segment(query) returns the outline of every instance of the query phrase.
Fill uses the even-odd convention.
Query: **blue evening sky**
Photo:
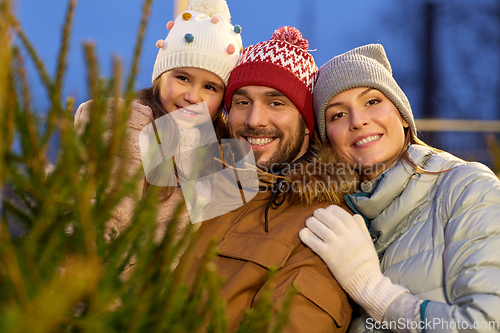
[[[227,0],[232,16],[232,23],[241,25],[243,29],[242,37],[245,46],[269,39],[273,31],[283,25],[296,26],[310,42],[310,47],[319,67],[335,55],[364,44],[378,42],[383,43],[390,58],[397,58],[405,54],[405,50],[393,41],[401,37],[392,33],[392,27],[387,27],[384,23],[387,19],[386,11],[395,0],[360,0],[350,1],[328,0],[311,0],[307,1],[291,0]],[[124,61],[126,68],[129,68],[138,25],[142,8],[142,1],[92,0],[81,0],[77,6],[70,58],[70,63],[66,79],[67,94],[75,96],[78,102],[86,101],[88,94],[85,84],[85,68],[82,43],[93,39],[97,49],[102,73],[109,76],[112,55],[120,55]],[[60,32],[68,2],[60,0],[18,0],[17,11],[22,26],[44,60],[50,72],[54,73],[58,47],[60,43]],[[142,88],[150,85],[150,78],[157,51],[154,43],[167,35],[166,23],[173,18],[173,1],[155,0],[153,6],[144,46],[136,88]],[[33,82],[33,88],[38,87],[37,77]]]
[[[242,38],[245,46],[269,39],[273,31],[283,25],[296,26],[310,42],[310,47],[319,67],[334,56],[366,43],[383,43],[392,65],[395,78],[409,97],[415,116],[419,117],[422,110],[424,69],[422,60],[423,42],[423,3],[430,1],[440,5],[436,27],[438,86],[443,88],[438,93],[439,102],[438,117],[449,118],[469,118],[499,119],[500,95],[499,83],[500,71],[500,8],[494,0],[308,0],[227,0],[232,16],[232,23],[241,25],[243,29]],[[112,55],[120,55],[124,62],[125,69],[129,69],[142,7],[142,0],[80,0],[76,12],[69,66],[66,78],[65,96],[72,95],[79,104],[89,98],[85,82],[86,75],[82,43],[91,40],[96,44],[102,73],[107,77],[110,72]],[[46,63],[49,70],[53,74],[60,40],[60,32],[68,0],[18,0],[16,10],[24,29]],[[166,37],[168,31],[164,25],[173,18],[173,0],[154,0],[135,89],[148,87],[157,50],[155,42]],[[32,84],[41,109],[45,106],[43,102],[44,95],[36,75],[32,75]]]
[[[394,76],[408,97],[416,118],[421,118],[424,105],[424,20],[423,5],[430,2],[438,5],[435,24],[436,70],[435,91],[436,117],[462,119],[500,119],[500,3],[494,0],[227,0],[232,16],[232,23],[241,25],[244,47],[270,38],[274,30],[284,25],[296,26],[309,41],[318,67],[334,56],[367,43],[380,43],[384,45],[393,69]],[[64,96],[75,96],[77,105],[87,100],[86,75],[82,43],[91,40],[96,44],[102,74],[109,77],[112,56],[118,55],[123,59],[125,70],[129,69],[142,7],[142,0],[80,0],[76,12],[69,66],[66,78]],[[50,73],[54,73],[67,0],[17,0],[16,11],[23,28],[45,62]],[[152,70],[157,51],[154,42],[167,36],[166,22],[173,19],[173,0],[155,0],[145,40],[135,89],[150,87]],[[478,151],[479,146],[484,157],[471,157],[485,162],[489,156],[483,135],[451,134],[443,133],[435,145],[446,150],[455,151],[464,158],[470,158],[457,150]],[[42,114],[47,106],[47,100],[39,79],[34,73],[31,62],[27,60],[34,96],[34,104]]]

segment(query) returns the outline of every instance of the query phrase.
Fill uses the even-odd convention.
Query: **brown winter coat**
[[[303,186],[313,180],[321,180],[325,183],[336,183],[353,180],[335,176],[333,179],[326,179],[324,174],[311,176],[311,172],[304,172],[309,161],[303,161],[297,171],[286,177],[287,182],[300,184],[287,194],[284,203],[280,206],[271,205],[268,218],[269,232],[264,231],[265,209],[272,195],[272,188],[279,178],[268,173],[259,172],[261,190],[251,201],[231,212],[196,225],[200,227],[197,247],[196,260],[200,259],[209,240],[216,239],[219,255],[216,261],[217,270],[225,279],[222,289],[222,296],[226,301],[229,330],[233,330],[239,326],[245,309],[251,307],[260,296],[266,281],[268,269],[274,267],[278,269],[274,282],[272,296],[275,302],[275,310],[280,309],[282,298],[291,286],[298,288],[298,294],[294,296],[292,307],[285,332],[345,332],[350,321],[352,309],[347,297],[320,258],[300,241],[298,233],[305,225],[305,221],[315,209],[344,202],[340,192],[318,188],[312,183],[308,186]],[[128,166],[127,177],[131,177],[142,165],[140,155],[138,135],[143,128],[154,119],[150,108],[133,102],[127,130],[128,139],[122,148],[125,152],[124,161]],[[128,227],[135,206],[142,195],[144,177],[141,178],[136,191],[123,199],[113,212],[108,223],[108,232],[114,231],[120,233]],[[161,237],[176,206],[182,202],[182,193],[179,187],[169,199],[160,205],[156,221],[161,225],[157,237]],[[90,101],[80,106],[75,115],[75,126],[79,128],[90,119]],[[317,156],[324,163],[333,163],[333,153],[327,144]],[[186,208],[181,217],[184,226],[190,223]],[[190,278],[194,277],[197,266],[195,263]],[[126,279],[131,270],[127,269],[123,277]],[[123,161],[117,157],[115,167]],[[276,200],[281,202],[282,194]],[[135,264],[132,260],[129,269]]]
[[[198,232],[200,236],[196,258],[200,260],[210,239],[216,239],[219,254],[216,260],[217,271],[222,275],[225,281],[222,287],[222,296],[226,301],[229,330],[233,331],[240,325],[245,309],[252,307],[261,295],[269,268],[274,267],[278,269],[272,295],[275,311],[279,309],[285,293],[292,286],[299,290],[294,299],[285,332],[345,332],[350,321],[352,309],[347,297],[322,260],[300,241],[298,234],[301,229],[305,227],[305,221],[316,209],[326,207],[332,203],[339,203],[343,200],[342,196],[332,196],[331,192],[317,190],[312,186],[288,191],[284,203],[280,206],[271,205],[268,217],[269,232],[265,232],[265,211],[278,177],[260,171],[260,190],[252,200],[235,210],[218,217],[203,222]],[[322,176],[310,176],[300,171],[287,179],[289,184],[296,180],[305,181],[322,179]],[[280,194],[275,202],[280,202],[284,194]],[[301,162],[304,167],[308,162]],[[195,271],[193,267],[192,278]]]

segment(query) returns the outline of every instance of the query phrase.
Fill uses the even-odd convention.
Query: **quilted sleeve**
[[[423,303],[421,309],[422,318],[427,325],[424,331],[469,332],[491,332],[500,330],[500,183],[499,179],[484,165],[477,163],[467,163],[449,171],[446,181],[442,185],[447,187],[442,197],[436,199],[441,201],[445,235],[444,268],[446,303],[432,301]]]

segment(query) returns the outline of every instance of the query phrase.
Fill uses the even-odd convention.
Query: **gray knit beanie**
[[[416,135],[417,132],[410,104],[406,96],[396,82],[392,75],[392,70],[384,49],[382,45],[378,44],[370,44],[353,49],[330,60],[320,68],[318,79],[314,88],[313,95],[314,110],[320,136],[322,140],[326,140],[325,109],[330,100],[341,92],[354,88],[363,87],[373,88],[380,91],[396,106],[404,120],[408,123],[412,132]]]

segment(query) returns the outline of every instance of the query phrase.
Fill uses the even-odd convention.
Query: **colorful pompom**
[[[186,21],[188,21],[192,16],[193,15],[188,12],[186,12],[182,14],[182,18]]]
[[[211,22],[215,24],[217,24],[220,20],[220,18],[219,17],[214,15],[214,16],[211,17]]]
[[[225,22],[230,22],[231,17],[228,6],[225,0],[190,0],[186,8],[187,11],[192,11],[204,13],[210,17],[216,14],[221,18],[224,18]]]
[[[194,35],[190,33],[186,33],[184,37],[185,41],[188,43],[190,43],[194,41]]]
[[[242,29],[240,25],[235,25],[234,27],[234,31],[236,34],[240,34],[242,31]]]
[[[165,41],[161,39],[156,42],[156,47],[159,49],[163,49],[165,45]]]
[[[174,21],[169,21],[166,26],[168,30],[171,30],[172,29],[174,25]]]
[[[228,54],[232,55],[233,54],[235,53],[235,46],[233,44],[229,44],[231,45],[228,45],[227,50]]]
[[[276,30],[273,34],[271,39],[273,40],[284,41],[296,46],[304,50],[307,50],[309,46],[308,40],[302,37],[302,35],[299,30],[293,27],[283,26]]]

